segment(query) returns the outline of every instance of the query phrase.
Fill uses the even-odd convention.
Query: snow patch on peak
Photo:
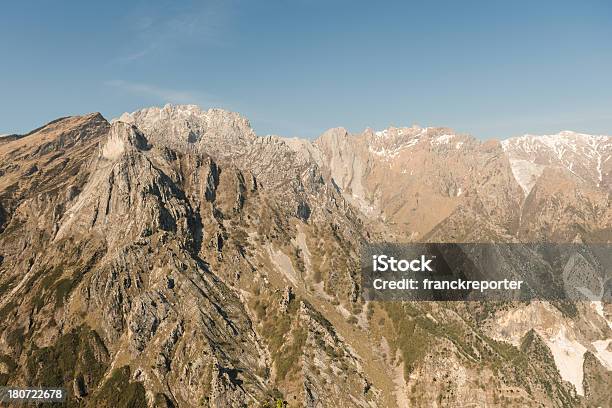
[[[401,127],[397,128],[392,126],[388,128],[381,130],[373,132],[373,135],[376,137],[373,139],[381,139],[390,138],[388,139],[398,138],[403,139],[423,135],[427,129],[423,129],[416,125],[411,126],[413,127]]]
[[[370,133],[371,137],[367,137],[368,149],[371,154],[381,157],[385,160],[389,160],[398,156],[402,150],[413,147],[418,144],[426,133],[428,129],[422,129],[416,125],[410,128],[405,127],[401,128],[390,127],[390,128]]]
[[[522,147],[528,150],[536,149],[539,147],[545,147],[553,150],[557,150],[561,147],[571,148],[572,150],[576,149],[577,145],[582,143],[595,148],[600,142],[610,142],[612,137],[604,135],[593,135],[566,130],[556,134],[544,135],[524,134],[526,135],[510,138],[502,141],[502,145],[505,149],[512,147]]]
[[[452,134],[443,134],[438,136],[431,140],[431,145],[436,145],[445,144],[449,143],[452,139],[456,137],[456,135]]]
[[[375,136],[380,137],[386,137],[388,133],[388,129],[384,129],[384,130],[375,132]]]
[[[582,180],[591,182],[599,187],[603,184],[606,171],[604,164],[612,156],[612,137],[601,135],[591,135],[567,130],[551,135],[540,135],[526,134],[522,136],[507,139],[501,142],[503,150],[507,153],[513,165],[513,171],[515,175],[525,169],[515,168],[516,164],[525,168],[525,161],[536,163],[541,166],[548,166],[563,167]],[[523,187],[526,184],[517,178]]]

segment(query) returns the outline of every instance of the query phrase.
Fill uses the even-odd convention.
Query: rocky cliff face
[[[596,136],[567,131],[554,135],[535,136],[529,135],[509,139],[502,142],[503,147],[509,157],[513,172],[527,195],[545,168],[552,167],[559,167],[570,173],[583,182],[605,189],[610,189],[611,181],[612,164],[609,159],[612,154],[612,142],[609,136]]]
[[[585,153],[581,167],[557,161],[519,142],[481,142],[444,128],[405,128],[351,135],[344,129],[331,129],[313,143],[273,136],[256,137],[247,120],[231,112],[171,105],[125,114],[110,124],[98,114],[60,119],[0,145],[0,382],[17,385],[63,385],[71,391],[70,406],[267,406],[284,399],[290,407],[356,406],[360,407],[489,405],[494,406],[579,406],[604,402],[609,386],[610,348],[609,304],[581,305],[571,311],[546,304],[526,307],[454,303],[367,303],[360,297],[359,248],[365,240],[505,241],[538,240],[609,242],[611,235],[606,139],[584,145],[601,153]],[[533,163],[527,191],[517,159]],[[570,367],[582,368],[578,377]]]
[[[403,240],[423,240],[424,236],[454,212],[471,208],[512,234],[518,226],[520,191],[512,175],[509,164],[499,144],[494,142],[482,143],[469,136],[456,134],[449,128],[398,128],[393,128],[378,132],[367,131],[360,135],[352,136],[343,131],[333,130],[322,135],[315,143],[322,151],[331,176],[345,194],[367,213],[378,217],[380,221],[392,227],[396,235]]]

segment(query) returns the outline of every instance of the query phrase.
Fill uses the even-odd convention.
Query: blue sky
[[[239,112],[248,117],[258,134],[313,137],[330,127],[343,126],[352,131],[409,125],[447,126],[484,138],[502,138],[527,132],[549,133],[567,129],[612,135],[612,3],[608,1],[359,1],[355,0],[215,1],[48,1],[5,2],[0,13],[0,133],[25,132],[57,117],[99,111],[108,118],[142,107],[170,103],[196,103],[206,108],[215,106]]]

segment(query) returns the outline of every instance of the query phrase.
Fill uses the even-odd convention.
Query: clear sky
[[[4,2],[0,10],[0,133],[25,132],[59,116],[99,111],[109,119],[123,112],[166,103],[191,103],[237,111],[248,117],[258,134],[315,137],[329,127],[343,126],[352,131],[409,125],[446,126],[484,138],[501,138],[524,133],[551,133],[566,129],[612,135],[612,1],[359,1],[355,0],[167,1],[45,1]]]

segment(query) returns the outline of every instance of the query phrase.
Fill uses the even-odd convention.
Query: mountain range
[[[612,138],[571,132],[485,141],[444,128],[414,126],[353,134],[342,128],[330,129],[313,141],[256,135],[245,117],[219,109],[202,110],[194,105],[168,105],[127,113],[109,122],[99,114],[60,118],[29,133],[0,137],[0,384],[65,386],[72,394],[67,406],[244,407],[273,406],[279,399],[289,407],[498,406],[612,406],[612,308],[608,302],[379,302],[363,300],[358,255],[364,242],[612,243]]]

